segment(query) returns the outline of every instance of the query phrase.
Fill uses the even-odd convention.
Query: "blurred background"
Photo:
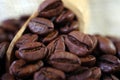
[[[90,14],[90,18],[88,28],[88,33],[92,34],[97,33],[99,33],[103,35],[109,35],[120,36],[120,0],[88,0]],[[0,22],[6,19],[11,18],[16,18],[20,16],[25,14],[28,15],[26,14],[31,14],[36,8],[37,10],[38,5],[44,0],[0,0]]]

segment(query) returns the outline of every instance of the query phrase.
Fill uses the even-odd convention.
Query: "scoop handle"
[[[87,28],[89,16],[88,14],[89,12],[87,0],[62,0],[62,2],[63,2],[65,7],[66,7],[72,11],[76,14],[79,21],[79,30],[82,32],[86,33],[87,32]]]

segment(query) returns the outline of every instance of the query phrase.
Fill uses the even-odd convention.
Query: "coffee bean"
[[[12,32],[16,32],[18,30],[17,25],[18,27],[18,21],[14,19],[9,19],[2,22],[2,28],[6,31]]]
[[[64,72],[61,71],[53,68],[48,67],[40,69],[40,71],[36,72],[34,76],[34,80],[66,80],[65,77],[65,76]]]
[[[54,27],[53,23],[49,20],[44,18],[36,18],[32,19],[29,23],[29,28],[32,32],[37,34],[42,35],[48,34],[48,33],[53,31]]]
[[[68,10],[64,10],[59,16],[56,20],[56,23],[62,23],[62,24],[66,22],[71,22],[74,18],[75,16],[73,12],[72,14],[72,12]]]
[[[60,28],[60,32],[63,33],[68,33],[74,30],[78,30],[76,31],[80,30],[78,28],[79,25],[77,21],[73,21],[72,23],[69,23],[65,25],[65,26]]]
[[[56,16],[60,14],[64,8],[62,3],[61,0],[45,0],[40,6],[38,10],[39,11],[39,15],[43,17],[50,18]]]
[[[118,71],[120,71],[120,60],[116,57],[112,55],[104,55],[100,57],[99,67],[100,67],[103,72],[108,73],[112,73]]]
[[[92,74],[92,71],[88,69],[83,67],[84,68],[80,67],[82,68],[78,71],[76,71],[78,72],[74,74],[69,77],[68,76],[68,80],[88,80],[88,77],[89,79]]]
[[[100,57],[101,62],[102,61],[109,62],[115,64],[120,64],[120,60],[115,56],[111,55],[104,55]]]
[[[1,27],[0,30],[0,42],[7,41],[8,40],[7,35],[3,29]]]
[[[81,63],[81,65],[89,67],[94,66],[96,62],[96,58],[94,56],[90,55],[84,57],[80,57]]]
[[[1,43],[0,44],[0,59],[3,59],[6,53],[7,49],[9,45],[9,43],[7,42],[3,42]]]
[[[66,72],[70,72],[75,70],[79,68],[81,64],[81,62],[79,58],[80,57],[78,57],[75,55],[71,53],[62,51],[58,51],[60,52],[57,52],[51,55],[49,60],[48,61],[49,64],[53,66],[53,67],[63,71]]]
[[[2,75],[1,80],[15,80],[14,76],[8,73],[4,73],[6,74]]]
[[[51,57],[49,56],[58,51],[65,51],[65,46],[63,36],[61,36],[59,37],[50,43],[49,43],[47,47],[48,49],[48,53],[47,58]]]
[[[90,78],[93,79],[99,80],[101,76],[102,73],[100,68],[98,67],[93,67],[92,69],[91,67],[92,74]]]
[[[97,36],[99,49],[102,50],[100,51],[106,54],[108,54],[115,55],[116,53],[116,49],[114,45],[111,40],[110,40],[107,38],[101,36]]]
[[[55,30],[53,31],[46,36],[42,41],[44,43],[49,43],[53,40],[58,36],[58,31]]]
[[[17,60],[12,63],[10,67],[10,74],[14,75],[21,78],[23,77],[27,77],[27,76],[31,75],[38,70],[43,66],[43,62],[41,61],[36,62],[32,64],[28,64],[26,61],[19,59],[21,60]]]
[[[38,40],[38,35],[34,34],[24,34],[16,43],[16,47],[19,48],[26,43],[34,42]]]
[[[29,61],[33,61],[42,59],[46,56],[47,52],[47,48],[41,43],[37,42],[30,42],[32,43],[27,43],[21,46],[18,51],[19,51],[19,55],[21,58],[22,59]]]
[[[70,52],[75,54],[79,56],[86,56],[87,55],[94,49],[97,42],[96,38],[93,36],[94,37],[84,34],[85,33],[81,33],[78,31],[74,31],[70,33],[69,33],[67,37],[65,38],[65,42]],[[96,40],[93,40],[94,39]]]

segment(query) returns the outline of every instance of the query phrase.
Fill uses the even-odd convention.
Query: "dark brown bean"
[[[2,75],[1,80],[15,80],[14,76],[8,73],[4,73],[6,74]]]
[[[50,20],[43,18],[33,18],[29,23],[29,28],[32,32],[40,35],[44,35],[48,34],[48,33],[53,31],[54,27],[54,25]]]
[[[33,61],[42,59],[46,56],[47,52],[47,48],[41,43],[37,42],[30,42],[32,43],[27,43],[21,46],[18,51],[19,51],[19,55],[21,58],[22,59],[29,61]]]
[[[78,32],[79,28],[78,30],[79,26],[78,28],[79,25],[77,21],[72,21],[74,22],[68,23],[63,27],[60,28],[60,32],[63,33],[68,33],[74,30],[77,30]]]
[[[48,53],[47,58],[51,57],[49,56],[58,51],[65,51],[65,46],[63,36],[61,36],[59,37],[50,43],[49,43],[47,47],[48,49]]]
[[[1,27],[0,30],[0,42],[2,42],[8,40],[7,35],[3,29]]]
[[[18,25],[18,21],[14,19],[9,19],[2,22],[2,28],[6,31],[15,32],[19,29],[17,27]]]
[[[46,18],[50,18],[58,15],[62,12],[64,8],[62,3],[61,0],[45,0],[40,6],[38,10],[39,12],[39,16],[46,17]]]
[[[0,59],[3,59],[4,55],[5,56],[7,49],[9,45],[9,43],[7,42],[4,42],[0,43]]]
[[[58,51],[60,52],[57,52],[51,55],[49,60],[48,61],[49,64],[53,66],[53,67],[63,71],[66,72],[70,72],[75,70],[79,68],[81,64],[81,62],[79,58],[80,57],[78,57],[75,55],[71,53],[62,51]]]
[[[112,42],[112,41],[105,37],[99,36],[97,36],[99,49],[102,50],[100,51],[106,54],[108,54],[115,55],[116,53],[116,49],[113,43]]]
[[[102,70],[98,67],[95,67],[91,68],[92,73],[91,78],[94,79],[99,80],[102,74],[101,71]]]
[[[48,43],[55,39],[58,35],[58,31],[55,30],[53,31],[46,36],[42,41],[44,43]]]
[[[19,48],[26,43],[34,42],[38,40],[38,35],[34,34],[24,34],[16,43],[16,47]]]
[[[78,31],[72,31],[72,33],[71,31],[67,37],[65,37],[65,42],[70,52],[75,54],[79,56],[84,56],[88,55],[92,50],[93,52],[93,48],[94,50],[96,43],[97,45],[97,40],[94,36],[90,36],[83,33],[81,33]],[[93,40],[94,39],[96,40]]]
[[[68,80],[88,80],[88,77],[89,79],[92,74],[92,71],[86,68],[84,68],[80,67],[82,68],[78,71],[76,71],[78,72],[74,74],[69,77]]]
[[[85,66],[90,67],[94,66],[96,62],[96,58],[94,56],[90,55],[84,57],[80,57],[81,63],[81,65]]]
[[[11,65],[9,71],[10,69],[10,74],[14,75],[14,76],[22,78],[22,77],[26,77],[31,75],[41,68],[43,66],[43,62],[41,61],[36,62],[32,64],[27,64],[27,62],[23,60],[16,60],[18,61],[14,61]]]
[[[66,22],[70,22],[74,19],[75,15],[74,13],[68,10],[64,10],[59,16],[56,20],[56,23],[62,23],[62,24]]]
[[[34,80],[66,80],[65,77],[66,79],[64,72],[61,71],[53,68],[47,67],[48,68],[43,68],[39,71],[35,73],[34,78]]]

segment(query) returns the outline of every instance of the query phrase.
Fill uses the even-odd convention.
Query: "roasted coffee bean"
[[[62,3],[61,0],[45,0],[40,6],[38,10],[39,12],[39,16],[46,17],[47,18],[51,18],[58,15],[62,12],[64,8]]]
[[[90,55],[84,57],[80,57],[81,63],[81,65],[85,66],[90,67],[94,66],[96,62],[96,58],[94,56]]]
[[[1,27],[0,30],[0,42],[7,41],[8,40],[7,35],[3,29]]]
[[[6,73],[3,75],[2,76],[0,80],[15,80],[14,76],[8,73]]]
[[[74,30],[79,30],[78,27],[79,25],[77,21],[73,21],[72,23],[69,23],[65,25],[65,26],[60,28],[60,32],[63,33],[68,33]]]
[[[119,80],[116,76],[112,75],[104,75],[104,77],[100,80]]]
[[[9,45],[9,43],[7,42],[4,42],[0,43],[0,59],[3,59],[4,55],[5,56],[7,49]]]
[[[58,36],[58,31],[55,30],[53,31],[46,36],[42,41],[44,43],[49,43],[53,40]]]
[[[47,58],[49,58],[51,54],[52,54],[58,51],[65,51],[65,46],[63,36],[61,36],[59,37],[50,43],[49,43],[47,47],[48,49],[48,53]]]
[[[98,42],[98,46],[100,47],[97,47],[101,50],[100,51],[106,54],[108,54],[115,55],[116,53],[116,49],[114,45],[111,40],[105,37],[99,36],[97,36]]]
[[[32,32],[40,35],[44,35],[48,34],[48,33],[53,31],[54,27],[54,25],[50,20],[43,18],[33,18],[29,23],[29,28]]]
[[[56,20],[56,23],[62,23],[62,24],[66,22],[70,22],[74,19],[75,15],[74,13],[68,10],[64,10],[59,16]]]
[[[40,71],[36,72],[34,76],[34,80],[66,80],[65,77],[66,79],[64,72],[61,71],[53,68],[47,67],[46,68],[42,68]]]
[[[16,43],[16,47],[19,48],[26,43],[34,42],[38,40],[38,35],[34,34],[24,34]]]
[[[25,61],[20,59],[21,60],[17,60],[12,63],[9,70],[10,70],[10,74],[14,75],[14,76],[22,78],[22,77],[26,77],[31,75],[37,71],[43,66],[43,62],[41,61],[36,62],[31,64],[29,64]]]
[[[101,69],[98,67],[93,67],[92,69],[91,67],[92,74],[90,78],[92,79],[99,80],[100,80],[101,75],[102,73],[101,74]]]
[[[18,51],[19,51],[19,56],[22,57],[20,58],[25,60],[28,61],[33,61],[42,59],[46,56],[47,52],[47,49],[42,43],[38,42],[30,42],[32,43],[27,43],[21,46]]]
[[[66,72],[70,72],[75,70],[79,68],[81,64],[81,62],[79,58],[80,57],[78,57],[75,55],[71,53],[62,51],[59,51],[51,55],[49,60],[48,61],[49,64],[53,66],[53,67],[63,71]]]
[[[18,27],[18,21],[14,19],[9,19],[2,22],[2,28],[6,31],[12,32],[16,32],[18,30],[17,25]]]
[[[87,55],[94,49],[97,42],[97,39],[93,36],[87,35],[83,33],[81,33],[78,31],[73,31],[69,33],[67,37],[65,37],[65,42],[70,52],[75,54],[79,56],[86,56]]]
[[[120,60],[116,57],[112,55],[104,55],[100,57],[100,60],[99,65],[102,71],[106,73],[112,73],[118,71],[120,71]]]
[[[120,64],[120,60],[115,56],[111,55],[104,55],[100,57],[100,60],[103,61],[109,62],[115,64]]]
[[[82,67],[84,68],[80,67],[82,68],[79,70],[74,74],[68,77],[68,80],[88,80],[88,77],[89,79],[92,74],[92,71],[90,69],[86,68]]]

